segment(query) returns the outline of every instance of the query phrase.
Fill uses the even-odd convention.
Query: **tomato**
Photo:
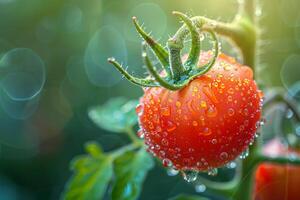
[[[298,166],[285,165],[264,163],[259,165],[255,176],[255,200],[300,200],[300,192],[299,188],[300,182],[300,167]],[[300,155],[300,153],[290,149],[286,148],[278,139],[275,139],[270,142],[264,147],[264,154],[271,156],[288,156],[286,155],[292,153]]]
[[[258,89],[253,77],[253,73],[251,69],[238,63],[235,59],[224,54],[220,54],[215,64],[209,72],[194,79],[184,88],[178,91],[171,91],[161,87],[151,88],[146,88],[138,106],[136,110],[138,115],[141,129],[138,135],[143,135],[148,151],[162,160],[164,165],[180,170],[196,170],[207,171],[221,166],[233,160],[244,151],[248,148],[249,144],[253,142],[257,128],[261,115],[261,104],[262,94]],[[212,56],[212,52],[202,52],[199,66],[207,63]]]

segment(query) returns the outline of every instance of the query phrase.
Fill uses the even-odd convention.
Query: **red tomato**
[[[265,163],[260,165],[257,169],[255,179],[256,183],[255,190],[255,200],[300,200],[300,167],[298,166],[271,164]],[[300,156],[300,153],[287,148],[277,139],[275,139],[270,142],[264,147],[264,154],[271,156],[284,156],[290,153],[295,153]]]
[[[138,135],[144,135],[145,143],[152,154],[162,160],[165,166],[173,167],[179,170],[202,170],[204,171],[219,167],[233,160],[244,151],[248,148],[249,144],[253,141],[261,115],[261,102],[262,94],[258,89],[253,77],[253,73],[251,69],[236,62],[234,59],[222,53],[218,58],[216,63],[209,72],[192,80],[186,87],[178,91],[171,91],[161,87],[153,88],[147,88],[136,109],[139,119],[141,129]],[[212,56],[212,52],[205,52],[201,54],[200,66],[207,63]]]

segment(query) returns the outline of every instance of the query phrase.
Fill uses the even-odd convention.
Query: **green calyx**
[[[201,23],[194,21],[183,13],[177,12],[173,12],[173,14],[179,17],[183,21],[184,25],[179,29],[175,35],[168,40],[166,49],[149,35],[143,29],[139,24],[136,17],[133,17],[133,22],[137,31],[144,41],[143,44],[142,57],[148,71],[152,77],[142,78],[135,77],[127,72],[114,58],[109,58],[108,61],[128,80],[133,83],[142,87],[163,87],[170,90],[179,90],[186,86],[190,81],[196,77],[205,74],[214,65],[219,53],[219,43],[216,34],[211,30],[201,28],[206,22]],[[201,46],[201,39],[200,35],[203,31],[207,32],[211,37],[213,44],[213,56],[210,62],[200,67],[197,66],[200,58]],[[191,37],[191,48],[187,60],[183,64],[181,52],[184,47],[184,41],[189,34]],[[161,72],[155,68],[147,54],[148,46],[162,65],[163,71]]]

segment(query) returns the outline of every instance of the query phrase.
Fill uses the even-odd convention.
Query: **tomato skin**
[[[261,115],[261,101],[262,95],[253,79],[253,74],[251,69],[238,63],[232,58],[221,53],[218,58],[216,63],[209,72],[192,80],[186,87],[178,91],[171,91],[161,87],[157,88],[146,88],[137,108],[141,130],[145,138],[145,142],[149,151],[162,160],[165,166],[171,166],[179,170],[197,170],[206,171],[223,165],[233,160],[244,151],[245,151],[254,138]],[[211,58],[212,52],[202,52],[199,64],[201,66]]]
[[[299,190],[300,182],[300,167],[298,166],[284,165],[265,163],[258,166],[255,176],[255,200],[300,200],[300,188]],[[297,152],[293,150],[287,148],[277,139],[275,139],[270,142],[264,147],[264,154],[272,156],[286,156],[290,153],[294,153],[300,155],[299,151]]]

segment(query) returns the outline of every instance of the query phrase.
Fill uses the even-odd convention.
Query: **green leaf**
[[[101,106],[96,106],[91,108],[88,113],[91,120],[101,128],[112,132],[123,132],[127,129],[133,126],[137,123],[137,116],[135,112],[135,108],[138,103],[138,101],[137,100],[127,101],[126,99],[122,98],[116,98],[111,100],[105,104]]]
[[[209,200],[208,198],[196,196],[194,195],[189,195],[181,194],[177,196],[170,199],[168,200]]]
[[[103,154],[99,146],[95,143],[89,143],[86,148],[92,155],[85,155],[79,156],[74,159],[71,164],[71,169],[75,172],[67,184],[63,195],[63,199],[70,200],[75,200],[79,199],[84,200],[98,200],[102,198],[106,191],[108,185],[112,177],[113,173],[113,162],[111,158]]]
[[[87,142],[85,145],[85,149],[87,153],[88,153],[92,156],[96,158],[99,157],[101,157],[103,153],[103,152],[100,146],[97,142]]]
[[[132,200],[137,199],[141,191],[143,182],[148,172],[154,165],[154,163],[151,156],[143,148],[136,152],[128,152],[124,154],[115,160],[115,168],[114,168],[116,179],[112,192],[112,200]]]

